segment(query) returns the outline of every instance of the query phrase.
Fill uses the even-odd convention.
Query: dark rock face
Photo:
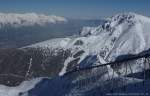
[[[74,45],[83,45],[84,42],[81,40],[77,40]]]
[[[26,70],[28,69],[28,65],[30,57],[28,53],[27,55],[25,52],[21,50],[11,49],[1,49],[0,52],[0,83],[3,84],[12,86],[13,85],[18,85],[18,82],[19,84],[22,80],[26,80],[25,79]]]
[[[69,50],[62,50],[60,49],[57,51],[58,53],[54,55],[54,51],[49,50],[47,53],[44,53],[44,50],[32,48],[27,48],[29,49],[0,49],[0,84],[3,84],[9,86],[15,86],[19,85],[22,81],[29,79],[31,79],[37,77],[49,77],[56,76],[60,71],[63,66],[63,64],[66,58],[69,56],[70,52]]]
[[[76,58],[82,55],[84,52],[85,51],[82,50],[78,51],[75,55],[74,53],[73,57]]]

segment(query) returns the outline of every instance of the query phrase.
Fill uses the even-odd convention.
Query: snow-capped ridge
[[[121,13],[114,16],[110,18],[111,19],[107,21],[110,22],[110,26],[113,27],[117,26],[118,25],[123,23],[134,24],[138,22],[150,22],[150,19],[149,18],[135,13],[131,12],[127,13]]]
[[[60,48],[64,48],[64,50],[69,43],[71,39],[72,38],[54,38],[56,39],[52,39],[45,41],[41,42],[31,45],[25,47],[25,48],[28,47],[32,47],[37,48],[35,47],[44,48],[49,48],[53,49]]]
[[[84,27],[81,32],[80,35],[82,36],[97,35],[101,32],[113,32],[116,28],[117,27],[121,25],[127,24],[125,25],[131,26],[137,23],[143,23],[150,22],[150,19],[147,17],[131,12],[127,12],[129,13],[121,13],[111,17],[107,18],[106,17],[106,22],[104,24],[100,25],[99,26],[94,28],[95,27]]]

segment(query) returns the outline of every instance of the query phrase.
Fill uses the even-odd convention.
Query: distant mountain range
[[[68,19],[63,17],[51,15],[50,16],[42,14],[30,13],[21,14],[13,13],[0,13],[0,47],[3,48],[16,48],[28,45],[46,40],[53,38],[60,37],[64,37],[73,35],[78,34],[81,30],[83,26],[96,26],[104,22],[104,20],[78,20]]]
[[[3,27],[8,25],[14,27],[27,26],[38,25],[43,26],[48,23],[52,23],[55,24],[53,23],[67,22],[67,20],[63,17],[52,15],[49,16],[47,15],[42,14],[30,13],[18,14],[20,13],[0,13],[0,27]]]

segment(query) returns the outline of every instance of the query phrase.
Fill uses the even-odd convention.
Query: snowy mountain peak
[[[147,17],[131,12],[127,12],[129,13],[121,13],[106,19],[106,22],[105,23],[101,25],[96,28],[90,27],[84,27],[80,34],[82,36],[96,35],[100,33],[101,32],[105,32],[103,31],[108,32],[112,32],[119,26],[125,25],[132,26],[135,24],[139,23],[150,22],[150,19]]]
[[[117,21],[117,22],[121,21],[119,22],[124,21],[132,21],[136,19],[134,18],[138,16],[138,14],[130,12],[128,13],[121,13],[111,17],[111,19],[110,17],[111,22]]]
[[[148,17],[135,13],[131,12],[126,12],[128,13],[121,13],[117,14],[114,16],[113,16],[110,18],[112,22],[115,21],[122,21],[120,20],[129,21],[134,21],[141,20],[148,19]]]
[[[145,22],[150,21],[150,19],[149,18],[135,13],[130,12],[128,13],[121,13],[114,16],[110,18],[111,19],[107,21],[111,23],[110,26],[113,27],[117,26],[118,25],[123,23],[134,24],[138,22]]]

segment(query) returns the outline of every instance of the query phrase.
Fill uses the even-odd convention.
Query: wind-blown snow
[[[68,20],[63,17],[52,15],[48,16],[43,14],[29,13],[22,14],[10,13],[0,13],[0,27],[7,25],[10,25],[14,27],[25,26],[31,26],[36,24],[42,26],[48,23],[52,23],[53,24],[59,22],[65,22]]]

